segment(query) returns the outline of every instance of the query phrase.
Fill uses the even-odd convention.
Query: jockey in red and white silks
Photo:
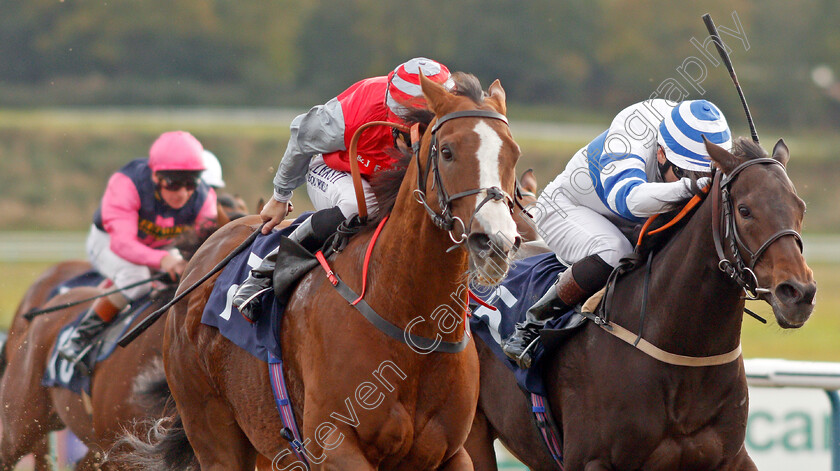
[[[366,179],[381,170],[389,170],[394,162],[385,150],[394,147],[394,138],[390,127],[380,126],[367,129],[358,140],[357,156],[348,156],[348,150],[353,134],[364,124],[374,121],[384,121],[405,124],[403,117],[408,108],[425,106],[420,83],[420,73],[438,83],[451,86],[450,73],[446,66],[430,59],[420,57],[412,59],[400,65],[388,75],[361,80],[325,104],[316,106],[293,120],[288,146],[274,178],[274,194],[260,214],[266,223],[262,232],[267,233],[284,219],[291,209],[289,201],[295,188],[306,182],[308,194],[317,212],[297,228],[289,237],[310,250],[318,248],[343,220],[358,212],[354,186],[350,172],[349,158],[355,158],[359,165],[367,206],[370,213],[375,214],[377,207],[375,198]],[[277,252],[272,252],[241,286],[232,301],[246,319],[253,322],[258,314],[258,296],[269,288]]]
[[[528,319],[517,327],[517,331],[504,346],[505,352],[522,366],[530,363],[528,347],[533,341],[539,328],[554,311],[563,312],[600,290],[621,258],[634,250],[628,236],[636,225],[655,214],[664,212],[710,182],[711,162],[701,136],[727,149],[731,147],[732,140],[726,119],[715,105],[705,100],[698,100],[675,103],[660,99],[652,99],[626,107],[613,120],[609,128],[576,153],[563,171],[541,192],[534,212],[538,232],[561,261],[571,265],[542,299],[530,309]]]
[[[361,80],[325,104],[314,107],[292,121],[289,144],[274,178],[274,199],[280,202],[289,202],[293,190],[305,182],[309,196],[317,211],[338,206],[346,218],[358,212],[347,153],[353,135],[360,126],[373,121],[384,121],[405,124],[401,117],[405,110],[403,103],[422,104],[418,99],[422,97],[419,81],[419,73],[441,84],[450,79],[449,70],[440,63],[424,58],[415,58],[399,66],[388,75]],[[391,128],[380,126],[367,129],[359,138],[357,160],[361,174],[366,178],[393,165],[393,159],[385,151],[393,146],[394,140]],[[375,213],[376,202],[367,183],[363,180],[368,207]]]

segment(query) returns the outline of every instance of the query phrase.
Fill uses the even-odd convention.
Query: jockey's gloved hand
[[[711,185],[712,183],[712,178],[710,177],[702,177],[697,179],[697,184],[698,188],[702,189]]]
[[[161,270],[169,274],[172,281],[177,281],[186,268],[187,263],[178,250],[173,249],[169,251],[167,255],[163,257],[160,264],[161,266]]]

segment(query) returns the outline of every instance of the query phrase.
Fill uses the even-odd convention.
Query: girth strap
[[[320,250],[316,256],[324,269],[330,282],[347,302],[352,305],[372,324],[379,330],[390,337],[425,352],[459,353],[464,350],[470,339],[467,332],[468,324],[465,319],[465,332],[461,341],[457,342],[442,341],[441,339],[430,339],[412,334],[407,329],[398,327],[380,316],[362,299],[332,271]]]

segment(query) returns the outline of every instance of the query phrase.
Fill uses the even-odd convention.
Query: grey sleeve
[[[337,151],[345,150],[344,139],[345,125],[341,103],[334,98],[323,105],[315,106],[306,113],[298,116],[292,122],[290,128],[291,134],[287,148],[278,168],[273,181],[274,187],[274,198],[279,201],[288,201],[291,197],[293,190],[304,183],[311,158],[316,155]]]

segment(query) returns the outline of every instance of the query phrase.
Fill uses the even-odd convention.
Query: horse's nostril
[[[810,304],[814,302],[815,297],[817,289],[816,283],[811,283],[806,285],[802,291],[802,299],[799,301]]]
[[[783,282],[777,286],[775,293],[777,298],[782,302],[786,304],[795,304],[804,299],[804,295],[801,289],[800,289],[791,282]]]
[[[483,233],[474,233],[469,236],[468,241],[469,246],[472,250],[480,252],[484,252],[489,251],[491,246],[491,242],[489,236]]]

